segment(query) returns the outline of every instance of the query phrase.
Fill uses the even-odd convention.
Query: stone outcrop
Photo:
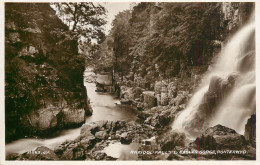
[[[245,130],[244,135],[245,139],[255,147],[256,145],[256,115],[254,114],[247,120],[247,124],[245,126]]]
[[[72,38],[68,27],[60,20],[49,3],[6,3],[5,8],[5,79],[5,97],[6,137],[6,141],[9,141],[26,136],[31,136],[48,133],[57,128],[62,128],[63,124],[67,127],[84,122],[84,116],[91,114],[91,111],[87,99],[86,91],[83,83],[84,63],[84,58],[78,54],[78,41]]]
[[[85,110],[83,109],[64,109],[62,110],[63,120],[63,124],[66,126],[72,125],[76,125],[81,124],[85,122]]]
[[[243,147],[247,145],[247,143],[243,135],[238,134],[235,130],[229,128],[221,125],[216,125],[216,126],[206,129],[200,137],[195,140],[194,144],[196,147],[199,143],[200,148],[203,149],[216,150],[214,149],[222,150],[226,149],[233,150],[239,150],[243,148]]]
[[[233,88],[239,76],[239,75],[235,73],[230,75],[225,79],[216,76],[211,78],[211,79],[208,90],[204,95],[202,99],[201,103],[198,107],[198,109],[194,115],[193,113],[193,120],[188,123],[186,123],[186,127],[185,128],[191,133],[197,136],[208,127],[208,122],[211,118],[213,116],[217,113],[216,111],[216,107],[222,103],[222,102]],[[200,122],[200,129],[197,129],[197,123],[198,119]]]
[[[155,96],[155,92],[151,91],[145,91],[142,93],[143,97],[144,107],[147,109],[149,109],[157,105],[157,101]]]

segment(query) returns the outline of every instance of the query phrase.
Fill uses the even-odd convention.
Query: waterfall
[[[194,137],[200,134],[205,128],[219,124],[226,126],[235,130],[239,133],[243,134],[245,125],[248,118],[255,113],[256,104],[255,95],[256,91],[255,86],[255,39],[254,35],[255,31],[255,22],[250,22],[236,33],[230,40],[218,55],[218,59],[212,70],[203,77],[203,81],[189,102],[187,106],[176,118],[172,126],[173,129],[186,132],[189,135]]]

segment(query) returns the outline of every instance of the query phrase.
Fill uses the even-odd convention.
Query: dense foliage
[[[201,72],[205,71],[216,50],[220,48],[220,43],[225,39],[226,25],[230,21],[223,18],[222,3],[150,3],[142,2],[137,5],[130,11],[125,11],[118,14],[113,22],[113,27],[105,42],[101,46],[103,51],[97,52],[98,59],[102,59],[104,55],[104,51],[113,54],[113,59],[106,67],[114,66],[114,71],[120,75],[125,77],[134,81],[136,77],[141,77],[147,82],[155,81],[157,79],[168,79],[177,76],[191,76],[191,70],[195,67],[200,68]],[[108,48],[107,41],[111,41],[112,48]],[[225,20],[226,24],[223,23]]]

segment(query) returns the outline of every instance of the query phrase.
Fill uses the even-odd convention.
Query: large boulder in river
[[[62,111],[63,113],[63,123],[65,126],[72,125],[77,125],[81,124],[85,122],[85,110],[83,109],[71,109],[67,108]]]
[[[112,85],[112,76],[110,74],[106,74],[102,75],[101,74],[97,74],[96,84],[97,83],[105,86]]]
[[[155,92],[151,91],[146,91],[141,94],[143,94],[144,102],[144,107],[147,109],[149,109],[157,105],[157,101],[155,96]]]
[[[57,114],[59,113],[59,109],[52,107],[46,107],[48,108],[44,108],[37,110],[39,111],[31,111],[27,116],[22,118],[22,120],[23,126],[27,128],[27,129],[31,129],[34,130],[39,133],[45,132],[51,129],[53,129],[57,127]]]

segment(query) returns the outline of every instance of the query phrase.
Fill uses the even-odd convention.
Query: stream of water
[[[88,96],[90,99],[90,104],[93,110],[93,114],[85,119],[87,123],[103,120],[117,121],[116,120],[135,121],[137,120],[137,110],[133,107],[128,105],[124,105],[120,104],[120,101],[115,95],[107,93],[99,93],[95,92],[96,88],[95,83],[88,83],[84,80],[84,84],[87,89]],[[54,133],[47,138],[43,139],[33,138],[24,138],[13,141],[10,143],[6,144],[6,154],[15,153],[23,153],[27,151],[33,150],[41,146],[45,146],[51,149],[53,149],[61,143],[66,140],[73,140],[80,135],[80,127],[71,129],[61,130]],[[131,145],[123,145],[116,144],[117,148],[117,151],[121,153],[121,152],[125,151],[127,147],[131,147]],[[84,77],[94,73],[90,70],[86,70]],[[110,155],[112,154],[110,148],[114,148],[112,144],[106,151]],[[120,153],[113,153],[117,155]],[[137,145],[132,145],[134,147]]]

